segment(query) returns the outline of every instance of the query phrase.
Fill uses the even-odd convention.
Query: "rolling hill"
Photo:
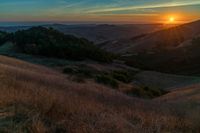
[[[199,83],[200,82],[200,78],[199,77],[195,77],[185,76],[169,74],[157,72],[151,71],[142,71],[138,73],[135,76],[135,81],[132,81],[135,83],[137,82],[134,82],[137,81],[144,86],[147,86],[155,88],[161,88],[168,91],[173,91],[175,89]]]
[[[147,51],[159,51],[159,49],[173,49],[181,46],[181,47],[185,45],[183,44],[189,41],[200,35],[200,31],[199,29],[200,25],[200,21],[196,21],[194,22],[193,22],[185,24],[179,26],[175,26],[171,28],[169,28],[162,30],[154,32],[155,33],[146,34],[142,36],[134,37],[134,35],[130,38],[129,39],[125,39],[115,40],[115,42],[109,42],[105,45],[103,45],[105,49],[112,51],[112,47],[115,47],[115,51],[115,52],[124,53],[129,53]],[[118,48],[115,46],[119,46],[119,48]]]
[[[163,30],[155,32],[150,34],[146,34],[129,39],[121,40],[113,42],[108,42],[99,46],[107,50],[122,54],[122,59],[129,65],[143,69],[150,70],[158,71],[168,73],[178,74],[185,75],[194,75],[198,76],[200,74],[199,63],[200,56],[199,52],[200,48],[199,46],[200,42],[199,40],[200,30],[200,21],[194,21],[196,22],[189,23],[182,25]]]
[[[199,85],[200,87],[199,83],[195,83],[197,84],[187,85],[183,87],[178,87],[172,92],[156,99],[157,100],[166,101],[172,103],[181,103],[185,102],[186,103],[190,103],[192,101],[196,103],[197,104],[199,104],[200,97],[199,93],[200,93]]]
[[[92,41],[96,44],[99,44],[108,41],[112,41],[116,40],[120,38],[129,38],[133,36],[136,36],[141,34],[153,32],[158,30],[163,29],[163,28],[162,24],[126,24],[116,25],[106,24],[94,25],[96,24],[90,25],[76,25],[68,26],[64,25],[55,24],[49,26],[52,27],[66,34],[71,34],[79,37],[83,37],[88,39],[88,40]]]
[[[0,132],[14,132],[19,133],[23,132],[32,133],[43,133],[47,132],[54,133],[63,133],[67,132],[74,133],[103,133],[107,132],[122,133],[135,133],[170,132],[175,133],[179,132],[184,133],[200,131],[199,124],[200,119],[199,110],[199,77],[193,77],[168,74],[152,71],[146,71],[125,65],[127,64],[139,67],[143,66],[145,68],[150,66],[156,70],[160,70],[164,67],[171,71],[178,69],[182,72],[189,71],[188,65],[184,65],[185,69],[181,68],[178,63],[170,66],[170,62],[166,63],[165,61],[175,56],[181,58],[180,52],[175,51],[186,48],[191,52],[196,53],[190,55],[198,55],[198,45],[187,45],[176,49],[170,50],[172,56],[167,56],[169,51],[165,51],[161,50],[157,53],[153,53],[144,52],[136,54],[129,53],[114,60],[109,58],[112,54],[98,48],[91,42],[83,38],[78,38],[71,35],[66,35],[58,31],[51,28],[37,27],[32,28],[11,33],[0,32],[0,37],[2,41],[0,48],[0,53],[12,57],[0,56]],[[140,40],[151,34],[144,34],[132,37],[132,41]],[[162,67],[158,63],[165,63]],[[198,64],[191,66],[198,68]],[[195,46],[196,52],[194,51],[193,46]],[[189,69],[193,71],[197,69]],[[192,61],[197,62],[197,60]]]
[[[149,101],[144,100],[127,96],[117,91],[102,85],[97,84],[89,80],[84,83],[79,83],[70,81],[67,76],[46,67],[35,65],[22,61],[4,56],[0,56],[0,82],[1,86],[0,101],[0,132],[31,132],[35,133],[50,132],[69,132],[73,133],[82,132],[80,133],[89,132],[98,132],[102,133],[106,132],[125,133],[131,132],[135,133],[140,132],[182,132],[199,131],[198,123],[199,119],[198,110],[194,110],[194,108],[184,108],[188,105],[183,103],[181,107],[176,104],[166,104],[165,102]]]
[[[127,24],[121,25],[101,24],[79,24],[75,25],[61,24],[47,24],[45,25],[41,25],[44,27],[49,28],[51,27],[57,30],[66,34],[67,35],[71,35],[75,36],[79,38],[85,38],[89,40],[94,42],[96,44],[102,43],[108,41],[115,40],[121,38],[128,38],[142,34],[160,30],[164,28],[162,24]],[[4,27],[0,27],[0,31],[3,31],[11,33],[20,30],[26,30],[34,26],[6,26]]]

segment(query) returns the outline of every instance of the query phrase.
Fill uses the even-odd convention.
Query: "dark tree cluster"
[[[0,32],[0,45],[5,44],[3,43],[7,42],[8,38],[8,33],[1,31]]]
[[[196,45],[200,45],[200,37],[197,37],[192,40],[192,44]]]
[[[13,42],[18,50],[23,53],[35,55],[39,55],[49,57],[62,58],[66,59],[79,60],[89,59],[98,61],[103,62],[110,62],[114,59],[114,55],[97,47],[91,42],[83,38],[78,38],[74,36],[70,35],[65,35],[65,34],[51,28],[38,27],[34,27],[27,30],[24,30],[18,31],[9,35],[10,40]]]

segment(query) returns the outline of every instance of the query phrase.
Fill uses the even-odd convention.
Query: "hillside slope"
[[[134,77],[136,81],[137,81],[144,86],[146,86],[156,88],[160,88],[165,90],[172,91],[175,89],[180,88],[186,86],[192,85],[193,84],[198,83],[200,82],[200,78],[198,77],[183,76],[179,75],[167,74],[158,72],[148,71],[141,71],[141,72],[136,74]]]
[[[95,133],[93,132],[103,133],[108,132],[123,133],[136,132],[134,133],[142,132],[180,132],[199,131],[199,127],[192,118],[194,113],[192,115],[188,115],[183,112],[187,111],[180,108],[176,108],[176,106],[170,105],[160,102],[147,101],[127,96],[117,91],[95,83],[91,81],[87,81],[86,83],[79,83],[68,80],[67,76],[41,66],[31,64],[18,60],[2,56],[0,56],[0,83],[1,87],[0,100],[0,132],[12,132],[14,131],[19,133],[23,132],[40,133],[48,132],[52,133],[60,132],[82,133],[87,132]],[[198,116],[195,116],[196,120],[200,120]]]
[[[133,42],[129,41],[131,43],[124,43],[123,45],[117,44],[121,46],[120,51],[115,50],[115,52],[122,52],[122,59],[129,65],[146,70],[157,71],[165,73],[168,73],[181,75],[200,76],[200,70],[199,68],[200,64],[199,62],[200,56],[199,52],[200,48],[200,21],[193,22],[164,30],[163,30],[147,35],[143,37],[143,36],[137,39]]]
[[[192,40],[195,36],[196,37],[200,35],[200,20],[198,21],[197,21],[189,23],[183,25],[177,26],[154,32],[154,33],[147,34],[142,36],[134,37],[134,35],[130,38],[129,39],[125,39],[115,40],[115,42],[107,42],[106,45],[103,46],[103,48],[108,50],[111,51],[112,51],[113,45],[115,48],[113,51],[119,53],[132,53],[144,51],[148,51],[152,50],[155,51],[159,51],[159,49],[173,49],[179,46],[183,46],[185,42],[186,44],[184,45],[188,45],[188,40]]]
[[[164,27],[160,24],[135,24],[113,25],[109,24],[91,25],[71,25],[71,26],[55,24],[56,25],[49,25],[52,27],[66,34],[71,34],[79,37],[83,37],[88,39],[96,43],[97,44],[107,41],[110,41],[115,40],[121,38],[129,38],[133,36],[135,36],[146,33],[157,31],[163,28]]]
[[[199,83],[195,83],[197,84],[188,85],[184,87],[177,87],[174,91],[170,93],[165,95],[166,96],[162,96],[156,99],[157,100],[169,102],[176,103],[182,103],[187,102],[185,103],[190,103],[191,101],[197,103],[195,104],[199,104],[200,96],[200,85]]]
[[[153,33],[142,39],[137,41],[137,43],[134,47],[130,48],[130,51],[134,50],[135,51],[148,50],[160,48],[163,49],[168,49],[175,48],[185,42],[192,39],[200,34],[200,20],[194,22],[182,25],[164,30],[163,30]]]

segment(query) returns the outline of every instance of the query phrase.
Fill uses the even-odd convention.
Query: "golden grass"
[[[6,132],[10,133],[14,132],[19,133],[23,132],[40,133],[44,133],[48,132],[53,133],[60,133],[64,132],[77,133],[141,133],[187,132],[198,132],[200,128],[197,124],[200,120],[196,115],[200,115],[194,108],[192,114],[186,111],[182,111],[181,108],[176,109],[171,105],[164,105],[164,103],[159,103],[152,101],[146,101],[135,98],[132,98],[114,90],[90,81],[83,84],[70,81],[66,76],[44,67],[30,64],[25,62],[1,56],[0,57],[0,132]]]

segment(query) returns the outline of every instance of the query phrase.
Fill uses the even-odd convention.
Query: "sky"
[[[170,18],[174,19],[173,23],[183,23],[200,19],[200,0],[0,0],[0,22],[14,22],[18,21],[23,22],[69,22],[86,22],[121,23],[166,23],[170,22]]]

